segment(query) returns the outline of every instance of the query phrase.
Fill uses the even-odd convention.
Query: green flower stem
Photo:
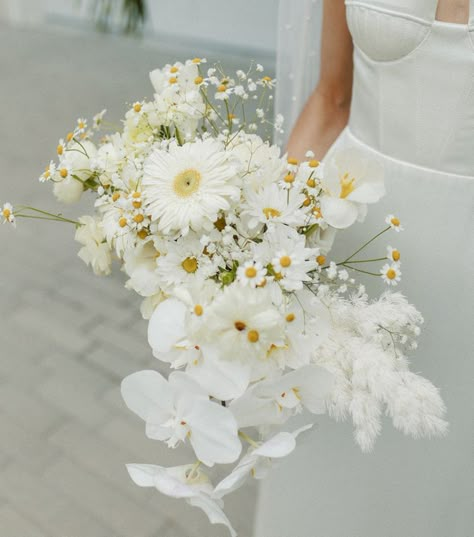
[[[350,256],[340,264],[343,264],[348,262],[359,253],[364,249],[371,243],[391,228],[389,225],[388,227],[384,229],[373,237],[368,241],[364,244],[356,251]]]

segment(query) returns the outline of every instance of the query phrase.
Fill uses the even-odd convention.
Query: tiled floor
[[[78,247],[72,239],[74,230],[66,225],[21,220],[16,231],[3,226],[0,230],[0,537],[223,537],[226,533],[224,526],[209,526],[204,515],[185,504],[134,486],[126,475],[125,462],[151,462],[170,465],[188,461],[182,450],[172,451],[144,437],[142,423],[127,411],[120,398],[119,382],[125,375],[145,367],[157,367],[146,342],[146,323],[140,319],[138,297],[124,289],[120,271],[108,279],[94,277],[76,256]],[[1,27],[0,38],[0,202],[8,200],[59,210],[47,185],[40,185],[36,179],[52,155],[58,138],[66,132],[79,115],[90,116],[107,105],[111,118],[120,119],[125,104],[152,93],[147,78],[148,70],[174,58],[175,54],[127,39],[62,32],[19,30]],[[228,499],[227,510],[241,537],[250,537],[256,492],[248,488]],[[69,209],[75,217],[89,209],[86,204]],[[236,68],[235,59],[230,59],[230,67]]]

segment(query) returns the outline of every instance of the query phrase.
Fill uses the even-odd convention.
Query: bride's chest
[[[345,0],[348,26],[352,35],[355,46],[369,58],[376,61],[392,61],[402,59],[423,46],[425,41],[438,41],[437,45],[445,47],[446,45],[456,47],[456,53],[470,55],[474,60],[474,0],[469,0],[470,6],[470,24],[454,24],[441,22],[436,20],[436,13],[438,0]]]

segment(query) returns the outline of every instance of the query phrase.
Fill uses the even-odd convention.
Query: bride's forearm
[[[303,159],[306,152],[311,149],[315,154],[317,159],[321,160],[337,137],[347,124],[349,118],[350,104],[350,94],[338,96],[332,91],[326,90],[318,86],[307,102],[291,134],[288,144],[288,155],[299,160]]]

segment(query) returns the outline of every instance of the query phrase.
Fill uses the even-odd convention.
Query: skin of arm
[[[353,50],[352,40],[346,22],[344,0],[324,0],[322,31],[321,64],[320,77],[318,84],[308,100],[291,134],[288,144],[288,155],[299,160],[303,159],[306,152],[311,149],[318,159],[322,159],[329,148],[348,122],[352,92],[353,66],[352,54]]]

